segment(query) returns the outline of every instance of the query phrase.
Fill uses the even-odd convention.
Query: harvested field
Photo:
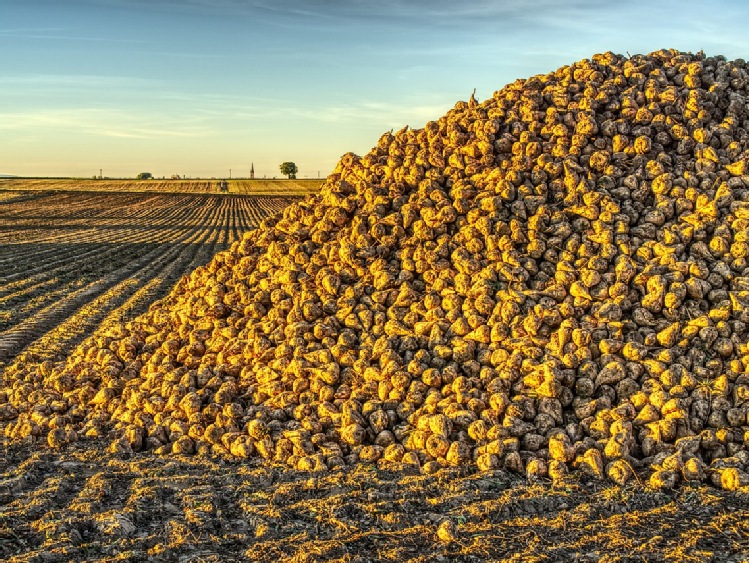
[[[609,52],[506,87],[481,104],[473,97],[422,129],[386,133],[366,156],[346,154],[318,194],[293,203],[175,285],[173,291],[131,322],[113,323],[58,362],[15,364],[3,374],[0,403],[6,455],[2,463],[0,545],[9,561],[85,560],[594,561],[745,561],[749,556],[749,344],[749,136],[749,69],[744,62],[662,51],[629,59]]]
[[[220,194],[220,179],[171,180],[95,179],[61,178],[0,178],[0,190],[29,191],[45,191],[52,190],[106,192],[141,192],[158,194],[165,193],[191,193]],[[324,180],[314,179],[275,180],[271,179],[227,179],[229,194],[280,196],[301,196],[318,192]]]
[[[234,193],[252,195],[307,195],[311,193],[317,193],[322,186],[323,180],[267,180],[262,179],[258,180],[229,180],[228,185],[229,193]]]
[[[283,208],[292,200],[286,197],[240,197],[229,195],[114,193],[51,191],[0,191],[0,362],[8,362],[26,348],[22,361],[43,361],[63,355],[100,325],[130,318],[144,311],[152,301],[164,295],[181,276],[210,260],[212,256],[258,225],[262,218]]]
[[[653,491],[634,485],[623,488],[577,476],[555,485],[531,484],[519,476],[502,471],[489,472],[452,468],[433,475],[421,475],[412,468],[384,471],[369,465],[322,474],[303,473],[266,464],[234,463],[199,457],[161,457],[148,454],[120,455],[104,453],[107,444],[92,442],[60,452],[13,446],[0,459],[0,559],[10,563],[86,561],[185,561],[199,562],[264,561],[438,561],[463,562],[488,561],[731,562],[746,561],[749,550],[749,495],[701,486],[685,486],[676,491]]]

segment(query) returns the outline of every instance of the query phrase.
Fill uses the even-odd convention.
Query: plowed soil
[[[7,446],[0,457],[0,559],[12,562],[93,561],[503,561],[623,561],[736,562],[749,560],[749,493],[728,493],[705,486],[666,492],[649,491],[638,484],[624,488],[576,477],[562,484],[531,483],[510,473],[449,469],[433,475],[421,475],[403,468],[383,470],[368,466],[316,475],[263,465],[238,464],[197,457],[160,457],[149,454],[120,455],[105,453],[105,443],[85,442],[61,453],[22,445]],[[438,526],[450,526],[452,539],[442,540],[437,535]]]
[[[284,209],[294,198],[284,197],[163,193],[35,190],[33,181],[25,181],[26,191],[0,190],[0,370],[24,350],[18,361],[35,362],[59,359],[75,345],[102,325],[132,318],[146,309],[151,302],[164,296],[181,276],[208,262],[214,255],[259,225],[263,218]]]
[[[55,190],[60,191],[131,192],[160,194],[164,193],[217,194],[222,192],[220,179],[161,179],[139,180],[128,179],[36,178],[0,178],[0,190],[43,191]],[[323,183],[323,179],[227,179],[226,193],[235,194],[261,196],[301,196],[317,192]]]

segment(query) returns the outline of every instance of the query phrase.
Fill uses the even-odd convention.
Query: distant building
[[[254,161],[251,165],[250,175],[250,179],[254,179],[254,173],[255,175],[254,168]]]

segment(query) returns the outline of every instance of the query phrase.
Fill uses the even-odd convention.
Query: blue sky
[[[300,177],[326,176],[344,152],[367,153],[384,131],[408,125],[417,128],[445,113],[457,100],[466,100],[474,89],[480,101],[515,79],[549,71],[599,52],[644,53],[667,47],[749,60],[748,3],[743,0],[628,1],[476,0],[469,2],[429,0],[0,0],[0,174],[91,176],[103,168],[105,176],[132,177],[143,170],[164,177],[175,173],[200,177],[246,176],[253,161],[257,177],[281,176],[277,166],[286,159],[298,163]]]

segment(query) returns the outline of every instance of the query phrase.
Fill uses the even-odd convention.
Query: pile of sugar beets
[[[443,466],[475,464],[482,470],[503,468],[532,477],[558,479],[574,469],[622,483],[643,472],[653,487],[672,487],[681,480],[708,481],[730,490],[749,485],[749,165],[749,68],[744,61],[664,50],[629,58],[608,52],[507,86],[480,104],[472,97],[422,128],[385,133],[366,156],[344,155],[320,193],[295,203],[179,282],[171,293],[139,318],[86,341],[62,363],[19,364],[6,370],[0,394],[0,412],[6,436],[13,440],[44,440],[54,447],[93,436],[110,436],[112,450],[261,458],[301,470],[320,471],[356,463],[413,464],[430,473]]]

